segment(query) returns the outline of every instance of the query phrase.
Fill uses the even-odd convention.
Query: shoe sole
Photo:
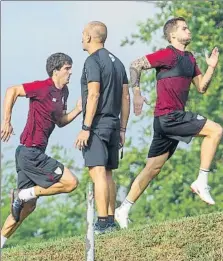
[[[14,193],[15,189],[12,189],[11,192],[11,214],[15,221],[18,222],[19,222],[20,218],[20,216],[18,220],[16,220],[12,213],[13,213],[13,205],[15,197],[14,199]]]
[[[200,194],[197,189],[196,189],[191,186],[191,188],[190,186],[191,190],[193,193],[198,195],[202,201],[203,201],[209,205],[216,205],[214,204],[216,203],[212,204],[203,199],[201,195]]]
[[[14,189],[11,190],[11,215],[13,213],[12,206],[14,201]],[[13,216],[13,215],[12,215]],[[14,218],[14,217],[13,217]]]

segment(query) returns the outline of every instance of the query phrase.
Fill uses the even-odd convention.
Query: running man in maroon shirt
[[[36,81],[15,86],[8,88],[6,94],[4,102],[4,112],[1,133],[1,140],[7,142],[13,133],[13,129],[11,122],[12,109],[17,97],[25,97],[30,99],[28,117],[26,125],[21,135],[20,140],[21,145],[17,147],[15,155],[16,163],[16,168],[18,175],[18,189],[12,191],[11,209],[11,213],[8,217],[1,231],[1,249],[8,237],[10,237],[28,215],[35,209],[36,203],[38,197],[72,192],[78,186],[78,179],[63,164],[45,154],[48,140],[56,125],[62,127],[74,120],[82,112],[82,107],[81,100],[78,101],[76,107],[70,113],[66,113],[67,105],[67,99],[69,94],[67,85],[72,73],[72,60],[68,55],[61,53],[54,53],[47,59],[46,68],[49,78],[42,81]]]
[[[157,88],[157,98],[154,115],[154,134],[148,155],[147,163],[144,169],[140,173],[132,184],[131,189],[126,198],[120,207],[115,211],[115,217],[122,228],[128,227],[128,214],[132,205],[140,196],[154,177],[160,173],[161,169],[165,163],[173,154],[177,147],[179,141],[189,143],[194,136],[204,137],[201,149],[201,159],[200,170],[197,178],[191,185],[191,189],[200,196],[202,200],[211,205],[216,204],[210,194],[210,188],[208,185],[208,175],[212,161],[222,136],[222,127],[218,124],[196,113],[184,110],[188,96],[190,85],[193,82],[199,93],[205,93],[207,90],[218,62],[219,53],[217,48],[214,48],[210,56],[206,56],[206,60],[208,67],[206,73],[202,76],[194,57],[191,53],[185,50],[191,39],[191,33],[184,19],[180,17],[167,21],[164,27],[164,35],[171,45],[166,48],[145,56],[132,62],[130,68],[130,79],[134,95],[133,102],[135,115],[140,115],[142,110],[143,104],[147,100],[141,95],[140,88],[140,79],[141,71],[153,68],[156,68]]]

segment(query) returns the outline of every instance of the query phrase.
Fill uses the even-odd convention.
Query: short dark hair
[[[186,20],[182,17],[175,17],[177,18],[173,18],[167,21],[164,26],[163,29],[164,34],[165,38],[169,41],[167,42],[170,42],[170,34],[172,31],[172,30],[177,28],[177,23],[178,21],[182,21],[186,22]]]
[[[63,53],[55,53],[48,57],[46,64],[46,70],[49,76],[52,77],[54,69],[55,70],[59,70],[66,64],[72,65],[73,62],[71,57]]]
[[[93,21],[89,23],[90,27],[95,31],[95,35],[98,39],[100,43],[105,43],[105,42],[107,38],[107,26],[103,23],[99,21]]]

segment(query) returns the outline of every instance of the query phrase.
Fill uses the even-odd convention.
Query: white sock
[[[30,187],[32,188],[23,189],[20,191],[18,195],[20,199],[26,201],[36,198],[35,191],[34,192],[34,187]]]
[[[208,178],[209,170],[201,169],[200,168],[199,174],[197,180],[198,181],[200,185],[205,186],[209,185],[208,184]]]
[[[1,236],[1,247],[2,249],[4,245],[7,239],[7,238],[2,235]]]
[[[126,198],[121,205],[120,208],[128,215],[129,212],[131,208],[134,203],[134,202],[131,201]]]

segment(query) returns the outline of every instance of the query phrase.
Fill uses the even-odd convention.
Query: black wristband
[[[89,131],[91,130],[91,127],[88,126],[83,124],[82,126],[82,130]]]

